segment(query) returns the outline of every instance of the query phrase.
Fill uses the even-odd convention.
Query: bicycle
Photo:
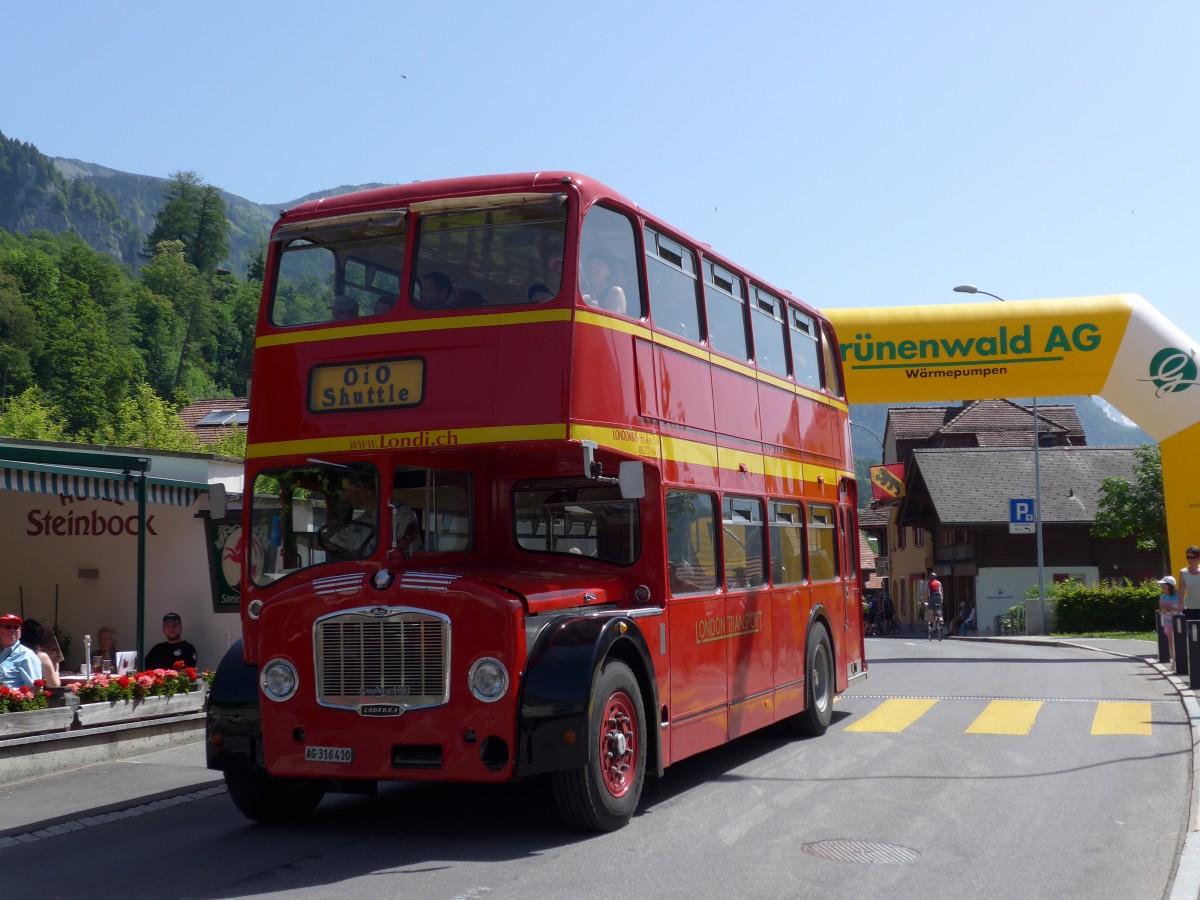
[[[944,621],[940,607],[934,607],[926,615],[928,635],[928,640],[932,642],[936,630],[938,642],[943,639]]]

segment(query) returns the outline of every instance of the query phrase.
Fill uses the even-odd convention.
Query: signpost
[[[1021,498],[1019,499],[1010,499],[1010,513],[1009,530],[1010,534],[1035,534],[1036,528],[1035,501],[1030,498]]]

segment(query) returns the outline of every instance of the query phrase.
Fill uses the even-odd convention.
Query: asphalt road
[[[40,896],[77,898],[105,893],[177,897],[536,898],[761,898],[1162,897],[1187,824],[1191,738],[1179,696],[1146,664],[1070,648],[889,638],[869,640],[870,678],[839,699],[831,731],[821,738],[799,742],[773,732],[759,733],[671,768],[628,827],[612,835],[583,836],[562,828],[538,786],[387,785],[378,797],[329,796],[311,819],[271,830],[245,822],[190,748],[0,788],[0,825],[10,837],[0,848],[9,883],[34,887]],[[137,797],[128,788],[141,782],[174,799]]]

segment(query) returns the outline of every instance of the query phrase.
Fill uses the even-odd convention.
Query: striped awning
[[[99,499],[137,503],[138,478],[122,472],[107,473],[93,470],[81,475],[81,470],[65,467],[31,466],[27,468],[0,468],[0,490],[71,497],[82,499]],[[181,482],[147,477],[146,502],[186,507],[194,503],[207,486],[192,482]]]

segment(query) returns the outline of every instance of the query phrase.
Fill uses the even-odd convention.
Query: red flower
[[[188,679],[192,680],[196,680],[197,676],[196,670],[192,667],[187,667],[184,671],[184,673]]]
[[[132,679],[127,676],[122,676],[117,679],[117,682],[121,689],[125,689],[129,688],[132,683]]]
[[[33,682],[34,687],[40,688],[44,688],[46,686],[46,682],[42,679],[38,679]]]
[[[178,670],[181,670],[185,668],[186,664],[183,660],[179,660],[173,663],[173,667]]]

